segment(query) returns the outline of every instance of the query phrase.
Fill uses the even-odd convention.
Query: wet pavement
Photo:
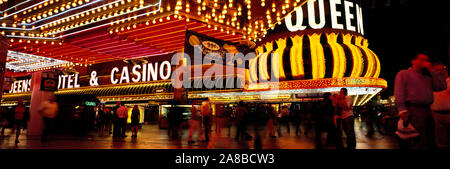
[[[81,137],[76,137],[69,135],[51,135],[48,142],[41,142],[39,138],[26,135],[26,130],[22,132],[21,136],[19,137],[20,143],[16,146],[14,142],[15,135],[11,133],[10,129],[6,129],[5,136],[0,136],[0,149],[207,149],[254,149],[254,140],[234,140],[236,129],[234,126],[231,130],[231,137],[228,136],[228,129],[223,129],[220,136],[214,132],[214,125],[209,144],[204,141],[204,137],[194,137],[195,142],[189,145],[187,141],[188,129],[183,129],[180,139],[169,139],[166,129],[160,129],[157,124],[144,124],[140,130],[137,138],[131,138],[131,131],[127,131],[128,138],[113,138],[110,136],[100,136],[95,132],[90,132],[87,136]],[[262,149],[314,149],[314,132],[312,129],[307,135],[303,132],[296,137],[294,128],[291,125],[291,133],[287,133],[286,129],[282,127],[282,137],[273,138],[266,136],[262,137]],[[357,142],[357,149],[398,149],[398,145],[393,135],[383,135],[377,132],[370,138],[366,137],[366,128],[364,124],[361,120],[356,120],[355,127]],[[254,135],[253,129],[249,128],[247,133]],[[323,140],[325,141],[326,134],[323,134]],[[304,126],[301,131],[305,131]],[[343,140],[345,144],[345,138]]]

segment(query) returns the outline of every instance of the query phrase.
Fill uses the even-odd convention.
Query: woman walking
[[[132,137],[137,137],[138,127],[139,127],[140,115],[140,111],[137,105],[136,104],[133,108],[131,118],[131,125],[132,133]]]

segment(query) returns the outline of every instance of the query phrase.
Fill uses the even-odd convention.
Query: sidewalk
[[[143,125],[136,138],[132,138],[130,130],[127,133],[128,137],[124,138],[113,138],[110,136],[98,136],[96,132],[90,132],[86,137],[76,137],[69,135],[58,135],[50,136],[48,142],[41,142],[39,138],[27,137],[25,130],[19,138],[20,142],[17,146],[14,143],[15,135],[11,135],[9,129],[5,130],[5,137],[0,136],[0,149],[203,149],[207,148],[224,149],[253,149],[253,140],[247,141],[243,140],[239,141],[234,140],[236,128],[232,128],[231,132],[231,137],[228,137],[228,129],[222,130],[222,136],[213,137],[215,134],[213,130],[209,147],[203,140],[203,135],[193,144],[187,144],[187,138],[188,130],[184,128],[181,139],[173,140],[168,138],[166,129],[159,129],[158,124],[151,124],[149,125]],[[314,149],[314,133],[312,130],[307,136],[303,135],[296,136],[292,129],[290,134],[284,133],[282,137],[275,138],[265,137],[262,138],[263,149]],[[396,140],[393,136],[381,135],[377,133],[371,138],[365,137],[365,127],[360,126],[364,123],[356,121],[355,128],[357,139],[357,149],[397,149],[398,147]],[[247,133],[254,135],[253,131],[250,127]],[[287,132],[283,129],[282,132]]]

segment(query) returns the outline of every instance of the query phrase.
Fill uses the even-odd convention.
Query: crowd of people
[[[111,135],[115,138],[122,138],[127,137],[126,133],[128,126],[128,110],[127,106],[125,106],[123,102],[117,102],[116,106],[112,108],[106,108],[104,104],[99,104],[96,117],[96,124],[99,136]],[[131,118],[130,116],[131,121],[130,125],[132,134],[131,137],[136,138],[138,133],[141,118],[141,113],[139,107],[136,105],[134,105],[131,112]]]
[[[222,136],[224,133],[236,140],[255,140],[255,148],[261,148],[261,138],[267,136],[274,138],[281,137],[286,134],[290,134],[292,124],[296,135],[300,135],[303,121],[305,128],[304,134],[306,135],[314,129],[316,138],[316,148],[323,148],[322,137],[323,132],[327,133],[327,147],[344,148],[342,140],[343,135],[342,132],[346,134],[346,148],[351,149],[356,149],[356,141],[354,127],[354,117],[352,99],[348,94],[346,88],[342,88],[339,94],[331,95],[331,93],[325,93],[322,101],[314,103],[308,103],[301,107],[297,105],[291,104],[291,106],[283,105],[277,109],[275,104],[261,103],[252,102],[248,103],[241,101],[234,107],[218,103],[214,104],[214,112],[212,104],[209,100],[204,101],[199,104],[194,103],[191,109],[191,113],[187,140],[189,144],[202,140],[206,142],[210,141],[211,137]],[[169,123],[168,135],[172,138],[178,139],[180,135],[180,126],[182,123],[182,110],[178,109],[176,105],[173,105],[167,115]],[[235,133],[231,133],[233,125],[236,128]],[[211,136],[212,131],[215,131],[214,136]],[[215,129],[211,128],[215,125]]]
[[[296,136],[303,134],[307,135],[314,131],[315,148],[356,149],[355,120],[355,115],[363,114],[367,127],[367,137],[371,137],[375,134],[374,124],[380,134],[384,134],[382,123],[381,107],[371,102],[353,111],[353,99],[349,96],[346,88],[341,88],[340,93],[324,93],[321,101],[298,104],[273,104],[261,102],[239,102],[236,107],[220,103],[212,103],[208,100],[197,103],[193,103],[190,111],[189,128],[187,142],[191,144],[202,139],[207,142],[224,133],[236,140],[255,140],[255,148],[262,148],[261,138],[267,136],[275,139],[291,132],[292,126]],[[427,55],[423,54],[418,54],[411,59],[412,66],[408,69],[400,71],[396,76],[394,89],[395,103],[398,114],[398,122],[395,129],[395,133],[401,148],[429,149],[434,148],[448,149],[450,145],[450,87],[450,81],[446,65],[441,63],[431,64]],[[98,105],[95,122],[100,136],[111,135],[115,138],[125,138],[128,125],[128,109],[123,102],[117,102],[116,107],[108,108],[103,104]],[[18,105],[8,111],[3,108],[0,115],[1,135],[4,136],[5,128],[12,127],[11,133],[15,133],[15,143],[18,144],[21,131],[26,128],[27,122],[30,118],[29,111],[23,100],[19,100]],[[55,96],[51,96],[39,106],[38,112],[43,116],[44,128],[41,141],[47,141],[48,130],[53,124],[58,111],[58,105],[55,101]],[[181,135],[181,128],[185,121],[184,109],[180,107],[175,103],[169,109],[167,116],[169,126],[168,131],[168,137],[178,139]],[[131,131],[132,137],[137,137],[142,117],[139,107],[135,105],[131,111]],[[85,109],[85,105],[80,105],[73,114],[74,132],[78,131],[86,125],[81,118]],[[323,145],[322,134],[326,132],[326,143]],[[236,129],[234,134],[231,129],[234,126]],[[215,131],[211,127],[215,125]],[[214,137],[210,134],[214,131]]]
[[[396,133],[400,142],[400,148],[411,149],[433,149],[437,148],[446,149],[450,148],[450,91],[449,87],[450,81],[446,65],[438,62],[431,64],[429,57],[425,54],[420,53],[411,57],[411,67],[401,71],[396,75],[394,88],[395,104],[398,110],[400,119],[398,122],[398,129]]]

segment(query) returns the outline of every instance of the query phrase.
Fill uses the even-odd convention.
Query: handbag
[[[396,132],[395,132],[401,139],[405,140],[417,137],[420,135],[419,133],[408,120],[404,121],[405,120],[401,119],[398,122],[398,127]]]

